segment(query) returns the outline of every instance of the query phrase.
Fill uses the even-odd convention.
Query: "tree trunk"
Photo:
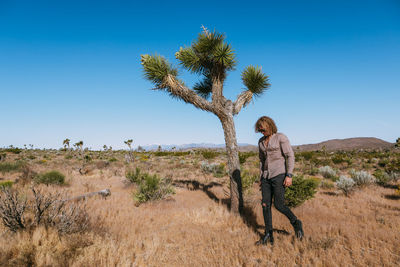
[[[236,138],[236,134],[234,122],[232,114],[226,114],[226,116],[219,116],[223,127],[224,132],[227,155],[228,161],[228,168],[230,179],[230,187],[231,207],[231,211],[235,213],[241,213],[243,206],[242,185],[240,171],[240,164],[238,152],[238,147]]]

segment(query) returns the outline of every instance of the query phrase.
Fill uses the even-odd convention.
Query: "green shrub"
[[[313,198],[316,192],[316,188],[318,187],[319,183],[320,182],[313,179],[306,179],[302,176],[294,176],[292,180],[292,186],[286,188],[285,194],[285,198],[286,204],[290,207],[296,207],[302,204],[307,200]]]
[[[218,152],[211,150],[201,150],[200,152],[205,159],[214,159],[218,154]]]
[[[63,185],[65,182],[65,176],[61,173],[59,171],[55,171],[54,169],[54,171],[50,171],[42,174],[40,174],[34,177],[34,181],[37,183],[40,183],[48,185],[51,184]]]
[[[92,157],[89,155],[85,155],[84,157],[84,161],[87,162],[91,162],[92,161]]]
[[[4,173],[6,172],[19,171],[22,167],[24,165],[23,162],[19,161],[15,162],[0,162],[0,172]]]
[[[138,190],[134,194],[134,198],[137,204],[140,204],[149,201],[158,200],[163,199],[170,195],[175,193],[170,179],[164,179],[157,176],[156,174],[152,175],[146,173],[142,175],[143,179],[140,183]]]
[[[397,182],[400,178],[400,172],[390,172],[389,175],[389,181],[393,182]]]
[[[66,154],[64,158],[67,159],[71,159],[74,157],[70,154],[67,155]]]
[[[112,158],[111,159],[110,157],[109,162],[114,162],[119,161],[114,157]]]
[[[131,170],[128,170],[125,175],[125,176],[129,182],[137,184],[140,184],[141,181],[144,180],[145,176],[149,174],[143,173],[142,174],[140,168],[136,167],[135,171]]]
[[[390,176],[385,171],[381,170],[376,170],[373,175],[374,175],[375,179],[376,179],[376,183],[379,185],[383,185],[387,184],[390,180]]]
[[[145,162],[149,160],[150,159],[150,155],[145,154],[141,154],[139,158],[141,160],[139,161]]]
[[[393,172],[400,172],[400,158],[396,159],[393,159],[390,161],[388,163],[385,167],[386,172],[390,173]]]
[[[42,159],[35,162],[38,164],[43,164],[47,163],[47,160],[46,159]]]
[[[321,182],[323,179],[320,178],[315,176],[309,176],[304,179],[307,179],[312,180],[316,182],[318,186],[319,186]]]
[[[329,166],[324,166],[319,168],[319,173],[325,178],[330,179],[334,181],[338,180],[337,179],[337,174],[336,170],[335,170]]]
[[[352,159],[347,156],[346,154],[338,153],[339,154],[335,154],[331,159],[334,164],[348,163],[346,164],[350,165],[352,164]]]
[[[380,167],[385,167],[388,163],[389,165],[389,160],[385,158],[386,159],[380,159],[378,163],[379,168]]]
[[[181,156],[190,155],[190,151],[175,151],[177,152],[173,152],[173,156]]]
[[[260,180],[260,176],[256,174],[251,174],[248,170],[244,170],[241,172],[242,186],[242,191],[245,192],[251,189],[253,185],[255,182]]]
[[[170,152],[166,151],[157,151],[153,153],[155,154],[153,155],[158,156],[169,156]]]
[[[319,166],[323,165],[323,166],[331,164],[331,159],[329,158],[321,158],[313,157],[310,161],[310,163],[314,164],[315,166]]]
[[[18,148],[8,148],[3,150],[4,152],[8,152],[16,154],[20,154],[22,151],[22,149]]]
[[[157,151],[153,153],[155,154],[153,155],[158,156],[182,156],[189,155],[190,153],[190,151],[185,151],[187,152],[181,151]]]
[[[313,167],[309,170],[308,174],[313,176],[319,173],[319,169],[314,167]]]
[[[239,158],[240,164],[244,164],[248,158],[256,155],[256,153],[254,152],[239,152]]]
[[[4,182],[0,182],[0,189],[9,188],[11,188],[14,183],[13,181],[2,181]]]
[[[350,170],[350,173],[351,177],[355,182],[358,186],[363,186],[371,184],[375,182],[375,178],[372,175],[365,171],[360,171]]]
[[[334,182],[330,181],[332,180],[323,179],[320,183],[320,188],[325,189],[330,189],[334,188]]]
[[[334,155],[331,159],[334,164],[339,164],[345,162],[345,160],[343,156],[344,155],[339,154],[335,154],[337,155]]]
[[[312,151],[306,151],[302,152],[297,153],[297,155],[295,156],[301,157],[308,161],[309,160],[314,157],[315,153]]]
[[[203,161],[202,163],[201,161],[201,170],[206,173],[214,173],[212,174],[216,177],[223,177],[226,173],[225,168],[225,164],[223,163],[220,164],[216,163],[208,163],[207,161]]]
[[[340,176],[340,177],[336,183],[335,183],[338,189],[341,190],[347,197],[354,189],[355,184],[356,184],[354,180],[348,177],[344,176]]]

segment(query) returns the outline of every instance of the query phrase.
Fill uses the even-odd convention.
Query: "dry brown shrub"
[[[15,181],[23,185],[29,184],[37,174],[32,168],[30,165],[26,164],[22,166],[21,170],[21,174],[20,177]]]
[[[82,175],[91,175],[93,173],[94,169],[94,167],[89,165],[85,166],[81,167],[83,168],[79,168],[79,173]]]
[[[110,164],[110,162],[106,161],[97,161],[95,164],[96,168],[98,169],[102,169],[107,168]]]
[[[0,217],[5,227],[6,227],[13,232],[26,228],[25,221],[25,212],[27,207],[27,203],[26,199],[21,199],[17,191],[9,188],[1,187],[0,190]]]
[[[14,189],[6,188],[2,188],[0,194],[0,216],[4,226],[13,232],[24,229],[33,229],[41,225],[55,228],[59,233],[64,234],[78,233],[85,232],[89,227],[89,218],[85,208],[81,204],[65,200],[62,193],[43,193],[40,189],[32,187],[33,198],[28,199],[22,196],[20,192]]]

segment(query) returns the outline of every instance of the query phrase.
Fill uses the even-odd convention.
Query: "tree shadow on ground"
[[[228,196],[224,197],[218,197],[212,190],[213,187],[222,187],[223,184],[215,182],[211,182],[207,184],[199,182],[195,180],[174,180],[172,185],[179,187],[184,188],[195,191],[200,190],[204,192],[210,199],[227,207],[227,209],[230,209],[230,199]],[[264,225],[258,224],[257,219],[257,215],[255,209],[254,201],[250,200],[251,201],[243,201],[243,205],[241,211],[241,217],[244,223],[250,228],[258,235],[262,237],[264,233]],[[285,230],[279,229],[273,229],[273,231],[280,234],[289,235],[290,233]],[[260,204],[261,207],[261,201]]]
[[[386,188],[394,189],[398,189],[398,186],[400,185],[392,184],[384,184],[383,187]]]
[[[214,187],[220,187],[224,186],[220,183],[215,182],[211,182],[207,184],[198,182],[199,181],[193,180],[174,180],[173,183],[174,186],[187,188],[187,189],[195,191],[200,190],[204,192],[209,198],[218,203],[220,203],[226,205],[229,209],[230,205],[230,199],[228,198],[220,198],[213,192],[210,189]]]
[[[400,199],[400,195],[392,194],[387,194],[383,196],[387,199],[394,200],[398,200]]]

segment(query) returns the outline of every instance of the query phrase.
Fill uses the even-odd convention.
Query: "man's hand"
[[[287,176],[286,177],[283,184],[285,187],[288,187],[292,185],[292,178],[291,178]]]

